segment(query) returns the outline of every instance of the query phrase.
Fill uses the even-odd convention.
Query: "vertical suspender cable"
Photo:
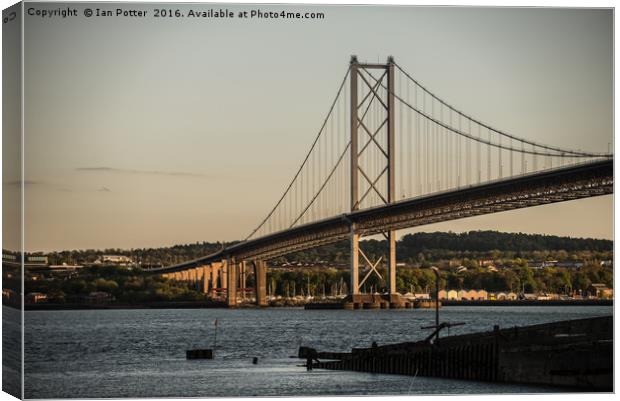
[[[425,150],[424,154],[425,174],[424,179],[425,193],[429,193],[428,185],[429,179],[428,172],[429,168],[428,163],[428,155],[429,151],[428,144],[428,138],[429,122],[426,118],[424,122],[425,127],[424,132],[424,144]],[[426,93],[427,92],[423,91],[423,105],[424,113],[427,114],[426,99]]]
[[[479,185],[481,182],[481,144],[478,140],[477,145],[477,176],[478,174],[477,181]],[[477,124],[478,130],[478,136],[477,134],[478,139],[481,139],[481,128],[480,124]]]
[[[509,156],[510,162],[510,175],[511,177],[514,176],[513,165],[513,156],[514,152],[513,151],[509,151],[510,157]],[[510,146],[512,149],[513,143],[513,141],[511,137],[510,142]]]
[[[431,152],[429,152],[430,160],[431,174],[429,178],[429,182],[430,186],[429,192],[433,192],[434,188],[434,181],[435,181],[434,177],[437,171],[433,166],[435,163],[436,156],[435,152],[436,144],[436,124],[429,122],[431,129]],[[436,119],[435,114],[435,103],[433,98],[431,98],[431,114],[434,119]]]
[[[461,188],[461,157],[462,159],[461,150],[461,138],[459,135],[457,145],[456,156],[458,160],[457,165],[456,180],[457,178],[457,187]],[[459,131],[463,132],[462,131],[461,117],[461,113],[458,114],[459,118]]]
[[[500,146],[498,149],[498,155],[499,177],[500,179],[503,178],[502,159],[502,149]],[[498,135],[499,144],[501,147],[502,143],[502,136],[500,135]]]
[[[401,195],[401,198],[405,198],[404,187],[404,176],[403,172],[404,168],[403,147],[404,147],[403,124],[403,103],[399,101],[399,124],[397,132],[398,132],[398,140],[396,144],[398,147],[398,152],[399,168],[397,173],[399,177],[399,191]],[[402,96],[402,76],[399,72],[397,75],[398,78],[399,96]]]
[[[415,187],[417,195],[421,194],[420,188],[421,174],[421,153],[420,149],[421,149],[420,133],[421,129],[420,124],[420,116],[417,112],[415,116],[416,120],[416,171],[414,175],[415,179]],[[418,94],[417,83],[414,87],[415,97],[415,104],[417,110],[418,108]]]
[[[445,150],[443,147],[443,143],[445,138],[445,130],[442,126],[440,129],[441,134],[440,138],[441,138],[440,142],[439,151],[440,151],[441,163],[440,162],[441,169],[439,177],[439,186],[438,190],[441,191],[442,189],[442,182],[445,186],[445,178],[444,176],[446,155]],[[444,114],[443,105],[444,104],[440,103],[440,119],[443,124],[444,122]]]
[[[491,146],[486,144],[487,148],[487,181],[491,181]],[[488,127],[487,129],[488,135],[488,142],[491,143],[491,131]]]
[[[411,109],[407,108],[407,128],[406,132],[407,140],[407,150],[408,148],[407,157],[407,177],[412,177],[412,158],[413,154],[412,150],[411,114],[412,113]],[[412,185],[411,178],[408,178],[407,181],[407,192],[406,192],[409,197],[413,196],[411,188]],[[410,84],[409,80],[406,80],[407,89],[406,90],[406,94],[407,102],[411,105],[410,96]]]
[[[471,147],[471,140],[467,139],[467,156],[466,154],[467,160],[467,185],[471,185],[472,183],[471,171],[472,169]],[[468,119],[468,132],[471,137],[471,119]]]

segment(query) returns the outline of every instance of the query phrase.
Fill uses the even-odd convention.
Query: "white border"
[[[449,2],[438,0],[415,1],[407,0],[340,0],[336,1],[324,0],[302,1],[297,0],[285,1],[273,1],[245,0],[239,3],[252,4],[307,4],[330,5],[413,5],[446,6],[515,7],[538,7],[597,8],[615,8],[616,1],[592,0],[588,1],[568,0],[552,0],[526,1],[504,0],[500,2],[479,0],[475,1],[459,0],[453,0]],[[423,401],[447,399],[457,399],[467,401],[479,401],[480,397],[506,400],[522,400],[534,397],[541,398],[545,400],[562,401],[586,398],[608,400],[615,399],[615,395],[611,394],[600,395],[579,393],[571,394],[537,395],[492,395],[444,396],[415,396],[415,401]],[[615,140],[615,116],[618,112],[615,97],[617,90],[617,84],[615,80],[616,62],[615,45],[619,35],[615,29],[615,14],[614,16],[614,154],[617,150]],[[223,1],[206,1],[198,2],[171,0],[152,0],[125,2],[130,3],[224,3]],[[342,400],[355,400],[361,397],[303,397],[309,399]],[[412,397],[400,396],[393,396],[389,397],[363,397],[369,399],[408,399]],[[264,397],[260,400],[295,400],[295,398],[285,397]],[[16,1],[0,0],[2,10],[16,3]],[[11,396],[5,393],[0,393],[0,401],[15,400]],[[70,0],[63,3],[105,3],[94,1],[78,1]],[[22,165],[24,160],[23,149],[23,120],[22,123]],[[613,279],[617,290],[619,281],[617,275]],[[614,334],[618,332],[617,319],[614,323]],[[162,400],[184,400],[188,398],[167,398]],[[614,212],[614,240],[617,217]],[[617,379],[619,370],[616,366],[614,377]],[[614,347],[614,356],[618,355],[618,347]],[[22,248],[24,245],[24,233],[22,229]],[[253,400],[257,398],[238,398],[242,400]],[[24,211],[22,207],[22,228],[24,219]],[[22,39],[25,26],[22,22]],[[614,196],[614,210],[617,203]],[[22,96],[22,116],[24,113]],[[614,255],[616,255],[616,248],[614,243]],[[22,345],[22,364],[24,350]],[[0,243],[3,238],[0,231]],[[23,375],[22,377],[22,392],[23,388]],[[614,176],[617,170],[615,165]],[[23,75],[23,62],[22,64],[22,77]],[[24,174],[23,165],[22,166],[22,174]],[[22,190],[22,203],[24,195]],[[23,310],[22,312],[22,325],[23,323]],[[615,385],[618,380],[614,380]],[[148,398],[137,399],[144,400]]]

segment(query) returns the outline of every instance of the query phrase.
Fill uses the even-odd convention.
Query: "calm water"
[[[429,378],[315,370],[307,373],[301,361],[289,357],[296,354],[299,345],[312,346],[320,350],[347,351],[352,347],[367,347],[374,341],[383,344],[421,339],[429,333],[419,328],[434,321],[434,311],[427,310],[306,311],[302,309],[273,308],[260,310],[191,309],[175,310],[41,311],[26,312],[25,398],[150,397],[179,397],[367,394],[494,393],[546,392],[559,390],[541,387],[506,385]],[[467,322],[467,325],[452,329],[450,334],[490,330],[495,323],[505,327],[611,314],[613,307],[446,307],[441,310],[442,321]],[[216,318],[218,322],[216,355],[214,360],[186,361],[185,349],[213,346],[214,322]],[[252,357],[259,357],[259,365],[252,365]]]

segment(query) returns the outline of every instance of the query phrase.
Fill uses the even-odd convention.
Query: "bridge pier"
[[[204,265],[202,268],[202,291],[204,294],[208,294],[210,289],[211,265]]]
[[[245,290],[247,282],[246,277],[246,262],[242,260],[239,264],[239,287],[241,291],[240,294],[240,298],[241,300],[245,300]]]
[[[234,258],[228,257],[226,264],[227,276],[227,305],[230,307],[237,307],[237,270],[238,268],[237,263]]]
[[[351,246],[350,274],[350,286],[349,291],[352,296],[359,294],[359,241],[360,235],[356,233],[354,225],[352,225],[351,228],[350,242]]]
[[[197,291],[199,292],[203,292],[204,271],[204,267],[202,266],[198,266],[200,267],[195,268],[196,274],[196,282],[195,286]]]
[[[212,295],[216,295],[215,292],[216,292],[216,288],[221,288],[221,286],[218,282],[219,277],[221,276],[222,264],[221,262],[215,262],[211,263],[211,290],[215,293]]]
[[[189,281],[190,285],[194,290],[196,289],[197,279],[197,269],[195,268],[193,268],[189,270]]]
[[[387,235],[388,245],[388,250],[387,271],[388,277],[387,281],[388,287],[388,291],[389,295],[397,293],[396,286],[396,230],[390,230]]]
[[[223,259],[221,263],[221,267],[220,274],[221,278],[220,279],[221,283],[221,287],[222,289],[227,291],[228,285],[228,261],[227,259]]]
[[[267,306],[266,293],[266,278],[267,264],[265,261],[257,260],[253,261],[255,280],[256,305],[261,306]]]

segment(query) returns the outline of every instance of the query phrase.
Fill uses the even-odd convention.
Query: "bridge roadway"
[[[206,256],[171,266],[148,270],[148,272],[158,274],[181,272],[232,257],[237,260],[258,260],[265,261],[298,251],[348,239],[354,227],[357,232],[365,236],[381,233],[386,230],[401,229],[498,212],[603,195],[613,194],[613,159],[605,159],[523,175],[404,200],[381,206],[357,211],[303,225],[258,238],[238,243]]]

